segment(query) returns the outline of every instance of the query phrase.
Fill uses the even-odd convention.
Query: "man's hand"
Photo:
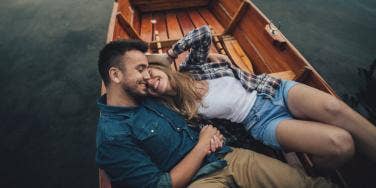
[[[219,131],[219,130],[211,125],[205,125],[201,130],[198,143],[197,145],[201,147],[207,154],[210,154],[211,152],[215,152],[215,151],[223,146],[223,136]]]
[[[161,63],[165,65],[170,66],[173,61],[166,53],[162,53],[164,54],[146,54],[146,56],[148,60],[149,63]]]
[[[225,62],[231,63],[231,62],[228,56],[226,55],[221,54],[217,53],[209,53],[208,57],[209,61],[218,63]]]
[[[223,137],[217,129],[211,125],[207,125],[202,128],[199,136],[199,140],[195,147],[170,171],[171,180],[173,187],[185,187],[191,180],[191,179],[201,166],[202,163],[207,155],[221,147],[222,147],[223,143]]]

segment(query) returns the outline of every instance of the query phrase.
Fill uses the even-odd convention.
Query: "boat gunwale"
[[[283,36],[286,41],[287,44],[296,55],[302,60],[304,64],[309,67],[318,78],[321,83],[322,83],[329,93],[337,97],[338,99],[338,95],[335,92],[330,86],[309,62],[300,52],[289,40],[283,33],[283,32],[279,30],[280,34]],[[272,23],[266,16],[252,1],[248,0],[244,0],[244,2],[248,2],[257,13],[265,20],[267,24],[271,24]]]

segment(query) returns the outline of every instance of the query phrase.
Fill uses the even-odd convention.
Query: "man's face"
[[[123,78],[121,82],[121,85],[124,91],[129,94],[133,96],[138,97],[147,95],[147,90],[146,83],[150,76],[148,72],[148,62],[146,56],[140,51],[136,50],[132,50],[127,52],[126,52],[124,56],[122,58],[122,66]]]

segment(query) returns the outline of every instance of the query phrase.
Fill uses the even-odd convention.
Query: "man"
[[[204,127],[199,132],[188,126],[183,117],[152,98],[145,98],[148,78],[150,79],[147,59],[144,54],[148,48],[143,42],[130,40],[131,41],[115,41],[108,44],[101,50],[98,63],[100,73],[107,90],[107,94],[102,96],[97,102],[100,109],[100,116],[97,131],[97,146],[96,161],[98,166],[106,171],[110,178],[114,187],[184,187],[188,185],[192,187],[232,187],[236,186],[245,187],[328,187],[333,185],[322,179],[312,179],[283,163],[274,159],[246,150],[222,146],[222,136],[217,129],[209,125]]]

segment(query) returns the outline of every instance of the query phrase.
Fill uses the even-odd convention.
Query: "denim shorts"
[[[254,105],[242,123],[245,127],[252,137],[273,148],[282,150],[276,136],[276,128],[281,121],[289,119],[293,119],[293,117],[287,106],[287,101],[288,91],[298,82],[286,80],[282,80],[282,82],[280,86],[277,90],[274,97],[270,98],[260,94],[258,94]]]

